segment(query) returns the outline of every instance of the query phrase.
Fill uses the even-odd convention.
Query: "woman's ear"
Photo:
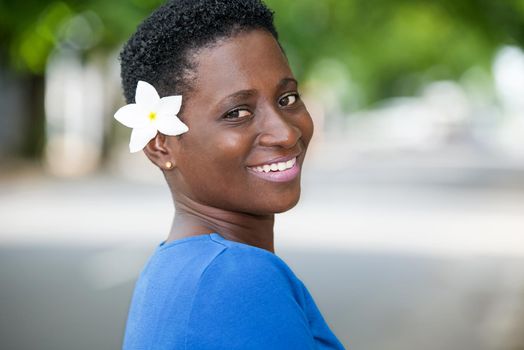
[[[146,156],[156,165],[163,170],[169,170],[173,169],[176,165],[176,161],[172,147],[177,147],[177,145],[173,145],[173,143],[169,143],[166,135],[160,133],[156,133],[158,134],[148,143],[144,149]]]

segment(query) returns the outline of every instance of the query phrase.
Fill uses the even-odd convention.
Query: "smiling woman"
[[[149,81],[159,92],[160,96],[182,95],[182,104],[178,117],[188,128],[187,132],[170,136],[159,130],[143,149],[147,157],[163,171],[174,200],[175,212],[172,227],[165,241],[159,244],[137,281],[128,317],[123,348],[131,349],[344,349],[325,321],[304,284],[274,252],[274,214],[290,210],[299,201],[301,168],[313,130],[312,120],[298,92],[298,84],[291,71],[272,22],[272,12],[258,0],[204,0],[194,1],[174,0],[155,11],[138,29],[125,46],[121,54],[123,87],[128,102],[132,104],[134,88],[140,80]]]

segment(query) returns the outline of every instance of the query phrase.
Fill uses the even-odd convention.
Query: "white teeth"
[[[296,163],[296,158],[294,158],[286,162],[281,162],[269,164],[267,164],[250,168],[258,172],[264,172],[266,173],[270,171],[283,171],[292,168]]]

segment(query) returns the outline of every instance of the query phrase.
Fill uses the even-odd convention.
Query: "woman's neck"
[[[226,239],[258,247],[274,253],[274,215],[254,215],[243,213],[229,211],[200,204],[186,197],[182,200],[175,200],[175,214],[167,242],[187,237],[203,234],[218,233]]]

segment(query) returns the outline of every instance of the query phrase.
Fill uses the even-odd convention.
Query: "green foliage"
[[[412,94],[424,83],[437,79],[455,79],[475,65],[488,70],[495,51],[503,44],[524,45],[524,0],[435,0],[431,1],[399,0],[267,0],[268,5],[275,10],[277,26],[284,46],[296,73],[301,79],[315,77],[321,80],[323,75],[318,69],[326,67],[326,62],[335,62],[341,78],[352,82],[358,86],[358,105],[364,105],[385,97]],[[114,50],[132,33],[136,26],[149,12],[160,4],[160,0],[72,0],[44,2],[40,0],[3,0],[0,5],[0,59],[13,69],[40,74],[44,73],[46,59],[55,47],[70,46],[86,54],[102,50]],[[326,73],[326,80],[334,75]]]
[[[111,50],[120,45],[125,38],[135,29],[137,24],[151,11],[163,2],[158,0],[113,0],[109,1],[99,0],[76,1],[72,0],[61,1],[17,0],[4,0],[0,5],[0,59],[13,69],[20,71],[28,71],[34,74],[44,74],[47,58],[56,47],[71,47],[87,54],[93,51],[106,50]]]
[[[339,74],[345,74],[360,87],[360,104],[368,104],[385,97],[413,94],[428,81],[439,79],[457,79],[468,69],[475,65],[488,70],[495,52],[503,44],[524,45],[524,0],[441,0],[425,1],[403,0],[325,0],[321,1],[307,0],[295,1],[267,0],[268,4],[276,10],[276,21],[285,47],[290,53],[290,58],[296,72],[306,77],[313,73],[318,61],[327,58],[341,62],[347,69]]]

